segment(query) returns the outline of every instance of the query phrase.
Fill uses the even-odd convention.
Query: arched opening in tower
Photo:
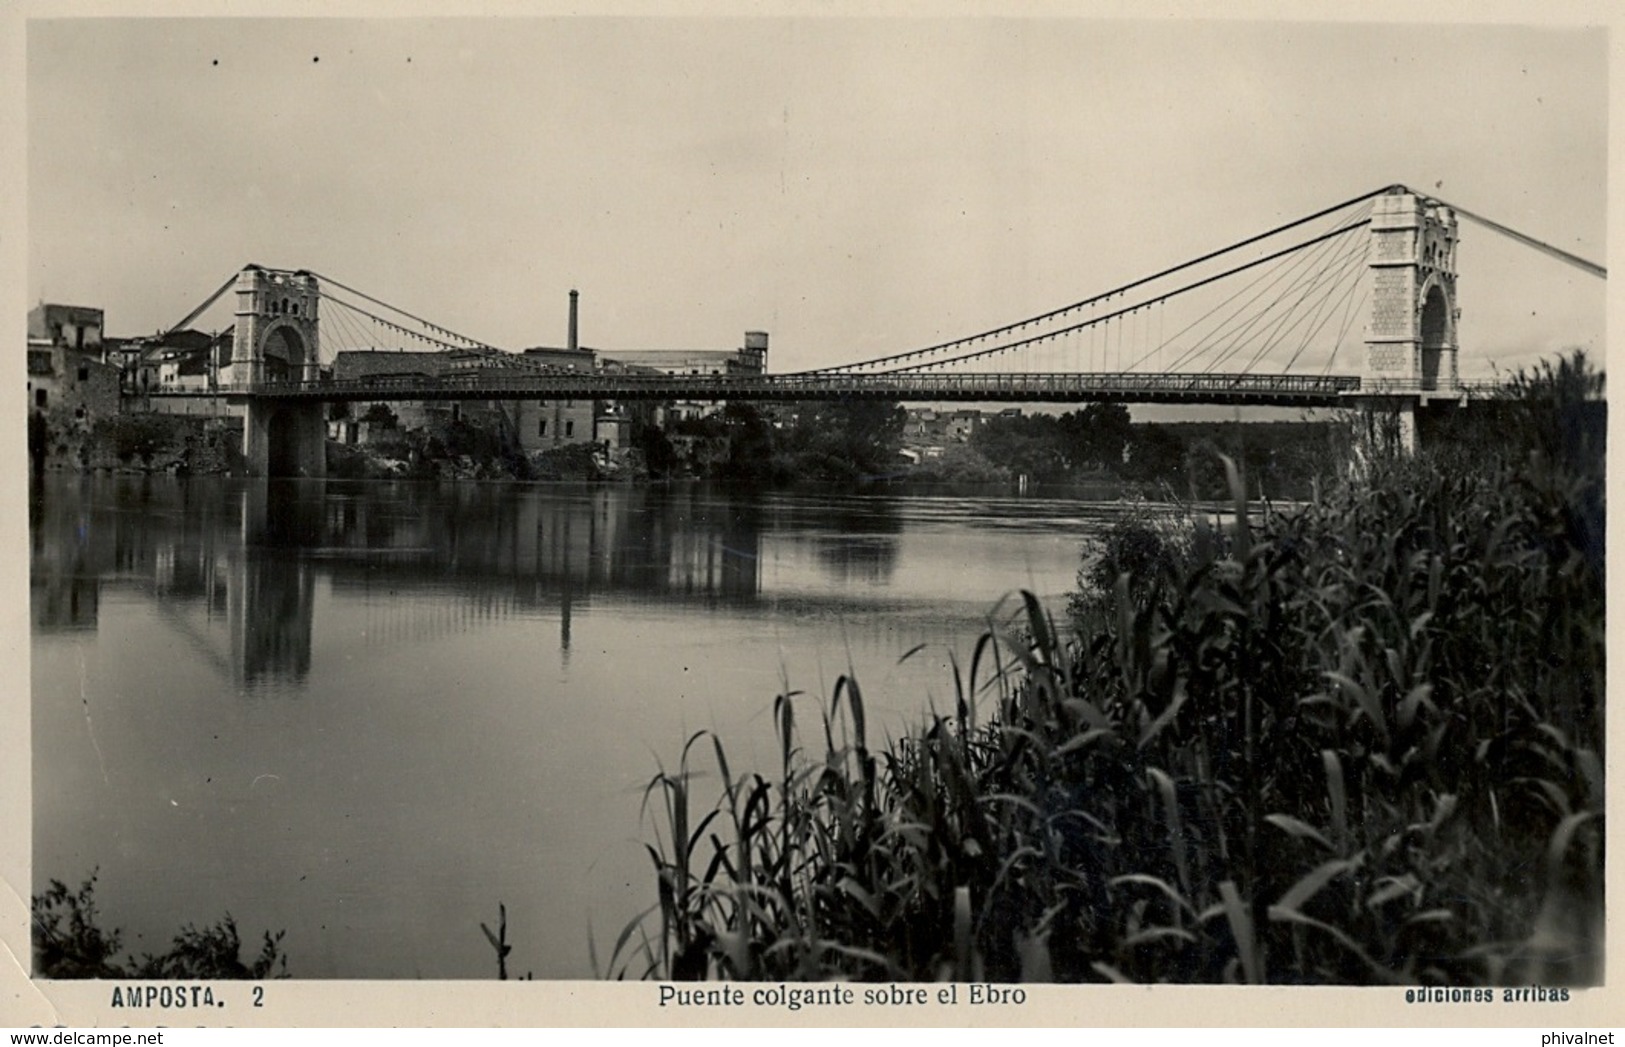
[[[300,380],[304,377],[306,350],[303,340],[295,329],[285,325],[276,327],[266,336],[263,351],[263,377],[265,381],[275,382]]]
[[[1427,292],[1420,318],[1420,360],[1422,389],[1435,391],[1439,386],[1440,372],[1445,352],[1449,344],[1449,306],[1442,288],[1436,285]]]

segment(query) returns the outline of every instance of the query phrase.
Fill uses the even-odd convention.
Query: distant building
[[[592,399],[544,400],[401,401],[388,404],[404,430],[421,428],[438,421],[461,419],[509,429],[526,453],[574,443],[594,442],[598,404]],[[333,375],[336,380],[410,376],[443,378],[503,365],[485,353],[458,350],[414,352],[374,350],[345,350],[335,356]],[[540,347],[526,350],[521,354],[531,362],[562,371],[593,371],[596,365],[596,353],[589,349],[566,350]],[[336,437],[346,443],[367,439],[355,421],[368,409],[365,403],[354,404],[352,426],[346,430],[339,422]]]
[[[610,452],[619,452],[631,446],[634,427],[638,420],[615,405],[606,405],[599,410],[594,422],[594,441]]]
[[[504,405],[509,412],[523,450],[528,453],[572,443],[599,441],[596,422],[602,407],[601,402],[590,399],[568,400],[507,401]],[[531,347],[521,352],[528,362],[563,372],[592,373],[598,369],[598,352],[590,348]]]
[[[141,356],[145,353],[147,347],[144,340],[132,338],[104,336],[102,340],[102,357],[105,362],[117,366],[124,377],[124,386],[127,391],[133,388],[133,376],[137,371]]]
[[[143,340],[121,340],[115,354],[125,361],[122,369],[125,392],[145,399],[143,409],[161,413],[216,417],[240,417],[245,413],[242,404],[229,404],[224,396],[200,397],[150,397],[154,393],[207,393],[220,387],[222,371],[229,366],[234,335],[231,328],[215,335],[186,328]],[[137,346],[140,352],[131,354],[129,345]]]
[[[539,364],[548,369],[570,372],[591,373],[597,370],[598,353],[596,349],[584,348],[533,347],[522,350],[521,355],[532,364]]]
[[[421,428],[439,420],[461,418],[506,428],[526,454],[576,443],[596,443],[612,453],[629,447],[642,426],[657,423],[663,415],[690,417],[712,412],[712,404],[686,403],[665,406],[641,402],[618,404],[586,398],[554,400],[403,401],[387,403],[403,429]],[[751,375],[765,373],[768,336],[765,332],[746,332],[742,348],[727,350],[639,350],[608,352],[581,346],[575,341],[574,299],[568,347],[535,346],[518,354],[527,364],[562,373],[634,373],[697,376]],[[509,365],[489,353],[472,350],[417,351],[375,350],[344,350],[334,356],[333,377],[340,382],[389,377],[451,378]],[[371,406],[363,401],[351,406],[349,419],[334,418],[329,425],[330,436],[344,443],[365,442],[373,433],[361,420]]]
[[[904,445],[915,447],[936,447],[940,453],[941,446],[950,443],[966,443],[987,418],[981,410],[965,409],[942,411],[929,408],[917,408],[908,411],[904,434]]]
[[[601,354],[605,360],[632,367],[646,368],[660,374],[690,376],[753,375],[765,373],[768,348],[768,333],[759,331],[745,332],[743,347],[730,350],[628,350],[606,351]]]
[[[118,368],[102,362],[104,311],[94,308],[41,303],[28,313],[28,335],[26,349],[26,392],[30,409],[81,421],[118,412]]]
[[[96,420],[119,413],[119,368],[102,361],[102,313],[98,309],[42,304],[29,313],[29,335],[26,342],[26,393],[28,410],[44,420],[45,443],[38,448],[46,461],[83,460],[88,446],[86,438]]]
[[[945,425],[945,435],[951,440],[957,442],[967,442],[975,431],[987,420],[981,411],[972,409],[961,409],[942,415]]]
[[[595,438],[596,401],[589,399],[577,400],[568,399],[548,401],[497,401],[509,410],[522,449],[528,453],[572,443],[592,442]]]
[[[104,311],[96,308],[42,302],[28,312],[28,337],[30,341],[48,342],[54,346],[73,349],[78,352],[93,352],[99,356],[103,340]]]
[[[722,376],[759,375],[766,372],[769,334],[761,331],[746,331],[743,346],[732,350],[630,350],[605,351],[601,354],[607,369],[615,368],[676,376]],[[670,412],[678,418],[698,417],[712,413],[718,408],[714,403],[701,401],[680,401],[671,405]]]
[[[341,381],[387,377],[442,377],[449,369],[448,353],[437,351],[342,350],[335,355],[333,367],[334,380]],[[397,418],[403,429],[422,428],[437,419],[452,416],[452,405],[448,402],[403,401],[384,404]],[[350,405],[352,419],[359,419],[371,405],[360,402]],[[358,429],[352,427],[346,433],[341,442],[356,442]]]
[[[157,360],[157,385],[159,390],[165,392],[208,392],[214,384],[214,376],[207,353],[188,353],[170,350]]]

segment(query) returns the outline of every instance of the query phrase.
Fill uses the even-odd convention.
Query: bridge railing
[[[471,397],[488,391],[541,389],[587,392],[612,388],[655,391],[673,389],[723,393],[762,390],[822,392],[849,390],[895,390],[913,393],[935,390],[1010,391],[1053,389],[1075,391],[1275,391],[1336,394],[1359,389],[1359,378],[1335,375],[1269,375],[1230,373],[1063,373],[1041,372],[852,375],[809,372],[780,374],[692,376],[562,372],[558,373],[484,370],[456,376],[396,375],[310,381],[277,381],[219,386],[216,394],[276,396],[311,394],[337,395],[403,391],[467,392]]]
[[[789,401],[852,397],[916,401],[981,400],[1073,402],[1100,399],[1141,402],[1331,404],[1358,397],[1482,398],[1501,387],[1494,381],[1465,382],[1441,388],[1416,382],[1375,382],[1355,376],[1223,373],[1061,373],[1033,372],[936,374],[922,373],[857,375],[802,372],[784,374],[682,375],[483,369],[455,375],[408,374],[309,381],[286,380],[224,386],[208,391],[214,396],[351,401],[378,400],[579,399],[708,400],[753,399]]]

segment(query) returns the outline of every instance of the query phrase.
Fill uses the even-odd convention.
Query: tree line
[[[1134,423],[1124,404],[1093,404],[1065,413],[1004,414],[987,417],[962,440],[943,435],[942,450],[911,463],[903,457],[910,416],[900,403],[829,401],[768,408],[733,402],[710,416],[640,427],[634,438],[652,477],[692,475],[751,486],[782,486],[794,483],[938,482],[999,484],[1024,478],[1040,485],[1096,481],[1169,484],[1178,494],[1204,498],[1223,495],[1226,480],[1214,451],[1222,452],[1238,462],[1254,487],[1272,495],[1302,493],[1314,477],[1347,458],[1345,427],[1329,421]]]

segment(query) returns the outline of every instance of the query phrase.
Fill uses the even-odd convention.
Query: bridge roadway
[[[422,375],[376,376],[362,379],[270,382],[182,391],[153,391],[153,395],[211,397],[249,400],[345,402],[526,399],[548,400],[577,399],[680,401],[807,401],[843,399],[913,402],[1104,402],[1324,407],[1348,403],[1351,398],[1375,395],[1456,399],[1477,392],[1478,382],[1441,393],[1412,386],[1363,387],[1359,377],[1334,375],[1165,373],[999,373],[854,375],[811,372],[756,375],[698,376],[563,372],[484,368],[467,374],[441,377]]]

